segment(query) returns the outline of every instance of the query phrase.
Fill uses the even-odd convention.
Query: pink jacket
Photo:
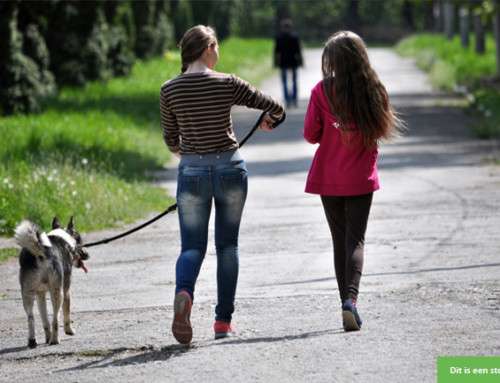
[[[377,163],[378,149],[368,149],[364,146],[362,137],[354,132],[354,137],[349,144],[345,145],[342,141],[336,118],[333,114],[323,90],[322,80],[312,90],[306,115],[303,136],[311,144],[320,143],[316,152],[308,175],[305,192],[314,194],[336,196],[346,196],[367,194],[380,189],[377,171]]]

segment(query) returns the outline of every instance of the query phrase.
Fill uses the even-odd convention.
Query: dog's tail
[[[31,221],[23,220],[20,225],[16,227],[15,232],[15,238],[19,246],[28,250],[34,255],[39,257],[46,258],[44,247],[51,247],[51,243],[46,233],[35,223]]]

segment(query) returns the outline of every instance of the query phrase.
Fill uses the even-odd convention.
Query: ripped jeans
[[[228,160],[227,156],[211,155],[192,155],[188,157],[198,156],[199,161],[189,161],[184,166],[182,159],[179,168],[177,194],[177,199],[181,238],[181,252],[176,265],[176,294],[182,290],[187,291],[194,300],[195,284],[205,256],[207,248],[209,220],[213,201],[215,206],[215,243],[217,259],[217,284],[218,296],[215,312],[217,321],[231,322],[233,311],[239,270],[238,240],[240,223],[248,189],[247,182],[247,171],[244,161],[240,159],[236,161]]]

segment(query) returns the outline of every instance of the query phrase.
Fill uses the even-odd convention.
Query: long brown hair
[[[182,74],[186,71],[189,65],[199,59],[202,55],[204,51],[208,46],[217,42],[215,31],[210,26],[198,25],[187,30],[180,42],[179,46],[181,50],[182,68]]]
[[[354,123],[357,129],[362,135],[364,143],[367,148],[376,148],[380,139],[389,141],[399,136],[399,128],[404,128],[404,123],[399,118],[390,104],[388,95],[375,70],[371,67],[368,55],[362,39],[355,33],[348,31],[341,31],[334,34],[327,42],[323,51],[322,58],[323,88],[333,113],[337,117],[342,137],[347,145],[351,136],[352,130],[350,126]],[[332,88],[334,88],[335,98],[332,97]]]

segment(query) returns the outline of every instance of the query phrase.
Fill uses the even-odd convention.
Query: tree
[[[177,44],[181,39],[186,30],[193,25],[193,18],[191,6],[190,2],[186,0],[172,0],[170,5],[171,17],[172,21],[173,19],[175,34],[175,40]]]
[[[414,22],[413,3],[408,0],[404,0],[401,12],[402,21],[402,25],[404,29],[408,29],[412,31],[413,31],[415,27]]]
[[[58,84],[83,85],[90,80],[107,80],[111,74],[108,56],[109,45],[105,35],[109,30],[104,13],[104,3],[95,1],[82,3],[76,0],[67,0],[55,3],[48,19],[49,28],[47,29],[46,40],[51,56],[51,69],[55,76]]]
[[[444,21],[445,33],[446,37],[448,40],[452,40],[455,33],[455,8],[453,4],[449,1],[445,1],[443,11],[444,9]]]
[[[133,1],[131,2],[136,33],[134,51],[137,57],[148,59],[161,54],[166,50],[171,47],[173,36],[173,29],[167,16],[166,9],[167,3],[162,1],[154,0],[146,0],[144,1]]]
[[[40,34],[38,25],[34,22],[19,23],[19,2],[0,2],[0,57],[3,57],[0,61],[0,114],[26,113],[40,111],[38,97],[49,95],[55,91],[54,78],[48,69],[49,61],[47,48]]]
[[[474,24],[475,44],[475,52],[478,54],[484,54],[486,50],[485,30],[483,22],[483,11],[481,7],[479,7],[474,10],[474,15],[473,20]]]
[[[460,35],[461,43],[463,47],[468,47],[470,43],[469,35],[470,33],[470,16],[468,7],[464,6],[462,6],[461,5],[459,15],[460,13]]]
[[[494,0],[493,3],[493,12],[494,28],[494,32],[496,44],[497,67],[497,75],[500,75],[500,1],[498,0]]]
[[[360,16],[359,13],[359,0],[346,0],[347,2],[347,8],[345,18],[345,24],[347,29],[352,30],[354,31],[359,30],[361,22]]]

